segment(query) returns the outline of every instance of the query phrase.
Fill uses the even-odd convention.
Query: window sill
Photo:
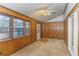
[[[26,35],[15,37],[12,39],[16,39],[29,36],[32,34],[26,34]]]
[[[12,39],[16,39],[24,37],[26,36],[17,36],[19,37],[15,37]]]
[[[0,42],[3,42],[11,40],[11,38],[6,38],[8,39],[4,38],[6,39],[0,39]]]
[[[14,37],[13,40],[20,38],[26,37],[32,35],[30,34],[25,34],[27,35],[16,37]],[[0,42],[3,42],[8,41],[13,39],[11,38],[6,38],[4,39],[0,39]]]

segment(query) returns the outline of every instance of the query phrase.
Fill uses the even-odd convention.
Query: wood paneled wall
[[[64,38],[65,42],[67,45],[68,47],[68,20],[67,18],[64,22]]]
[[[35,42],[37,38],[37,22],[35,20],[31,19],[31,31],[32,33],[31,34],[32,38],[31,36],[32,40],[30,41]]]
[[[0,42],[0,55],[9,55],[13,53],[27,45],[31,43],[31,37],[29,36],[23,36],[25,37],[21,37],[13,40],[12,39],[8,41],[2,42]]]
[[[26,19],[30,17],[28,17],[15,11],[7,8],[0,5],[0,13],[2,13],[3,15],[3,13],[7,15],[20,18],[24,20],[28,20]]]
[[[42,26],[42,38],[48,38],[49,31],[48,27],[49,29],[48,23],[43,23]]]
[[[58,35],[57,30],[58,25],[57,27],[57,22],[50,22],[49,25],[49,38],[58,38],[58,37],[57,33]]]
[[[52,38],[59,39],[63,39],[64,30],[63,26],[63,22],[48,22],[50,23],[46,23],[42,25],[42,37],[45,38]]]
[[[23,21],[28,21],[29,20],[31,24],[30,26],[31,28],[31,34],[27,36],[25,35],[22,37],[21,37],[14,39],[10,38],[10,40],[2,42],[0,42],[0,55],[9,55],[13,53],[27,45],[31,44],[31,43],[36,41],[36,34],[37,36],[36,29],[37,29],[36,26],[38,22],[41,23],[41,22],[34,20],[36,19],[31,18],[19,13],[9,9],[2,6],[0,6],[0,13],[3,14],[7,15],[11,17],[15,17],[25,20]]]

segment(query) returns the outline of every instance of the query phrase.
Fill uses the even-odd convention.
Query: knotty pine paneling
[[[63,27],[63,22],[48,22],[50,23],[46,23],[42,25],[42,37],[44,38],[48,38],[59,39],[63,39],[64,27],[63,29],[64,25]]]
[[[31,26],[30,24],[31,30],[31,34],[27,36],[27,35],[22,36],[24,37],[14,38],[10,38],[10,40],[2,42],[0,42],[0,55],[10,55],[18,50],[19,50],[25,46],[30,45],[28,44],[32,44],[31,43],[36,41],[36,33],[37,35],[36,31],[37,27],[36,29],[37,23],[37,21],[36,20],[32,19],[31,18],[19,13],[12,10],[4,7],[2,6],[0,6],[0,14],[4,14],[10,16],[11,17],[11,21],[13,17],[17,17],[24,20],[24,21],[28,21],[29,19]],[[38,21],[40,24],[41,22]],[[11,28],[11,30],[12,30],[12,29]]]
[[[42,26],[42,38],[48,38],[49,36],[49,28],[48,23],[43,23]]]
[[[32,39],[31,42],[33,42],[37,40],[37,22],[35,20],[31,19],[31,33],[32,31],[31,36],[32,36],[31,39]]]
[[[17,12],[13,10],[12,10],[0,5],[0,13],[5,14],[11,16],[20,18],[24,20],[29,20],[26,18],[30,18],[29,17]]]
[[[25,46],[29,45],[31,42],[31,37],[30,36],[27,36],[19,38],[16,39],[3,42],[0,42],[0,55],[6,55],[4,56],[9,55],[17,51],[18,50],[19,50]]]

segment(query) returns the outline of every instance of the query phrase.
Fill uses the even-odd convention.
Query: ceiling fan
[[[49,16],[53,14],[54,13],[55,13],[57,12],[52,9],[50,9],[47,7],[43,8],[41,8],[36,10],[37,15],[42,16]]]

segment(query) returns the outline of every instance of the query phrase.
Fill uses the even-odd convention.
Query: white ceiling
[[[53,18],[54,18],[62,14],[63,14],[66,4],[67,3],[0,3],[0,5],[4,6],[11,9],[23,14],[38,20],[44,22],[52,19]],[[36,10],[42,8],[44,8],[47,7],[50,9],[48,10],[53,10],[57,12],[55,13],[51,14],[53,15],[47,16],[40,16],[35,14]]]

